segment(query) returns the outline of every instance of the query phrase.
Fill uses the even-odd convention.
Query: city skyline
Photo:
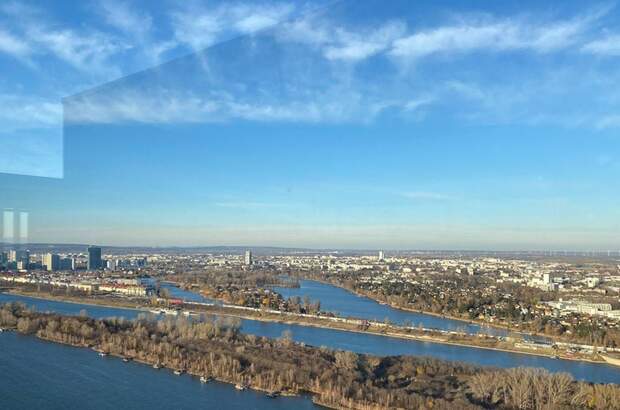
[[[53,17],[43,5],[24,7],[12,2],[2,8],[3,17],[24,15],[24,25],[47,20],[78,34],[73,18],[84,17],[92,27],[92,41],[127,46],[124,50],[94,48],[101,53],[65,55],[53,47],[53,24],[43,24],[48,43],[36,43],[27,27],[9,25],[3,38],[19,39],[25,47],[19,56],[14,49],[0,48],[0,66],[27,68],[21,79],[32,82],[29,98],[46,99],[45,75],[33,66],[45,55],[53,55],[53,70],[68,66],[84,81],[65,83],[64,124],[48,112],[43,125],[33,130],[13,122],[6,129],[7,152],[41,151],[32,169],[6,171],[53,178],[0,174],[0,186],[6,194],[0,207],[29,212],[29,241],[95,243],[144,246],[241,245],[322,248],[376,249],[603,250],[620,248],[620,195],[613,189],[620,174],[617,103],[614,87],[617,59],[618,6],[566,2],[560,7],[546,7],[530,1],[522,9],[512,5],[463,5],[453,2],[414,6],[398,1],[387,6],[371,1],[359,8],[342,1],[323,9],[320,2],[309,9],[289,3],[236,7],[222,3],[211,9],[196,5],[183,8],[109,2],[98,12],[105,22],[96,24],[90,11],[79,9]],[[129,18],[148,23],[140,43],[131,43],[139,23],[128,25]],[[140,59],[169,39],[173,44],[154,60]],[[188,15],[203,17],[201,26],[179,24]],[[214,15],[222,25],[207,31]],[[62,124],[65,141],[55,143]],[[14,162],[1,153],[0,163]],[[42,134],[47,144],[35,145]],[[107,66],[112,72],[94,74]],[[31,109],[42,113],[43,104]]]

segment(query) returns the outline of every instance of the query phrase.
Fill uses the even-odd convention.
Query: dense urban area
[[[336,252],[263,255],[257,258],[249,250],[245,254],[205,253],[131,253],[103,255],[100,247],[91,247],[79,253],[59,254],[47,252],[37,254],[23,249],[0,253],[1,280],[5,283],[47,285],[59,289],[143,297],[155,295],[157,289],[146,278],[168,280],[200,289],[204,294],[235,304],[257,308],[262,307],[307,313],[320,313],[320,301],[301,303],[284,299],[270,289],[270,285],[297,286],[297,279],[310,278],[335,284],[397,307],[450,316],[555,336],[600,346],[620,346],[620,262],[611,258],[605,260],[582,257],[534,257],[528,259],[415,255],[386,256],[384,252],[373,255],[342,255]]]
[[[77,345],[94,346],[108,353],[224,380],[277,394],[305,392],[315,393],[317,402],[336,408],[378,408],[382,402],[397,408],[416,408],[432,402],[435,408],[501,407],[518,407],[520,398],[498,393],[510,390],[505,383],[519,379],[556,386],[562,392],[551,398],[531,391],[530,403],[557,403],[574,408],[599,408],[618,394],[615,387],[590,385],[533,370],[495,371],[411,358],[379,358],[317,349],[292,342],[286,334],[276,341],[242,335],[233,322],[206,320],[188,323],[182,312],[188,316],[210,311],[228,316],[277,319],[278,315],[307,325],[333,327],[341,330],[377,332],[387,336],[422,338],[429,341],[517,351],[576,360],[603,361],[620,366],[620,259],[611,255],[524,254],[502,255],[449,252],[358,252],[255,249],[160,250],[65,246],[34,246],[30,249],[18,246],[0,253],[0,289],[13,293],[143,308],[169,317],[161,325],[148,318],[125,323],[39,314],[16,305],[5,305],[0,319],[2,326],[47,339]],[[395,324],[339,315],[322,307],[322,301],[296,297],[286,298],[274,288],[297,288],[304,279],[333,285],[397,308],[510,330],[510,336],[469,335],[466,331],[431,330],[415,323]],[[199,303],[175,297],[164,283],[199,294],[214,303]],[[197,335],[208,335],[200,347],[189,342]],[[304,372],[291,372],[292,366],[309,366]],[[211,358],[192,362],[192,358],[202,353]],[[282,365],[270,366],[268,356]],[[539,335],[543,339],[530,339],[525,335]]]

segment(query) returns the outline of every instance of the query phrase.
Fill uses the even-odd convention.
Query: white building
[[[246,250],[245,252],[244,259],[244,264],[247,266],[249,266],[253,264],[252,254],[250,250]]]

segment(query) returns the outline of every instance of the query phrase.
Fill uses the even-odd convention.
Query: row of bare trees
[[[85,315],[71,316],[35,312],[16,302],[0,306],[0,326],[56,342],[80,346],[88,346],[114,354],[195,374],[211,376],[226,382],[246,384],[255,388],[270,391],[312,392],[319,403],[336,408],[369,409],[397,408],[402,409],[474,409],[478,408],[539,409],[618,409],[620,405],[620,387],[613,385],[593,385],[574,381],[568,374],[551,374],[543,370],[529,369],[495,370],[426,358],[407,356],[379,357],[307,346],[293,342],[291,334],[284,334],[278,340],[241,333],[239,320],[203,317],[200,321],[181,318],[159,320],[143,315],[132,321],[121,319],[94,320]]]
[[[598,385],[583,383],[576,383],[568,373],[559,373],[553,374],[543,369],[523,368],[515,368],[501,371],[480,372],[473,376],[469,384],[474,397],[485,405],[493,407],[501,405],[516,409],[533,409],[540,410],[584,408],[593,409],[620,409],[620,390],[617,385]]]

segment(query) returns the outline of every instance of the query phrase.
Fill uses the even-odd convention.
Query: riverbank
[[[139,361],[126,363],[115,357],[103,358],[88,348],[77,348],[60,343],[51,342],[17,332],[0,333],[0,366],[4,376],[0,385],[1,409],[74,409],[87,408],[91,410],[129,409],[134,410],[172,409],[194,410],[198,409],[263,410],[320,410],[307,394],[294,397],[284,396],[274,399],[263,392],[250,389],[240,392],[231,385],[214,380],[208,383],[201,383],[199,379],[188,375],[177,376],[170,370],[156,370],[152,367]]]
[[[448,332],[442,334],[429,329],[423,332],[415,329],[386,325],[382,323],[371,323],[365,330],[359,327],[363,321],[307,315],[287,314],[280,312],[238,307],[228,305],[220,306],[201,303],[189,302],[183,305],[184,311],[196,314],[205,314],[266,322],[304,326],[350,332],[422,342],[481,349],[559,359],[595,363],[604,363],[603,359],[597,360],[583,356],[571,357],[556,356],[559,352],[554,350],[536,351],[521,349],[508,342],[503,342],[488,336],[469,337]],[[87,297],[78,297],[62,296],[13,290],[12,294],[40,299],[104,307],[129,309],[149,313],[153,306],[143,306],[137,302],[126,299]]]
[[[129,299],[122,298],[115,299],[109,298],[105,298],[69,296],[63,296],[40,292],[32,292],[14,289],[8,290],[0,293],[5,293],[11,295],[23,296],[35,299],[50,301],[55,301],[74,304],[96,306],[108,308],[119,308],[145,312],[145,313],[149,312],[149,307],[129,302]]]
[[[460,408],[471,403],[468,396],[469,382],[474,375],[485,374],[496,370],[409,356],[373,356],[309,346],[286,339],[270,339],[241,333],[238,324],[221,322],[215,319],[190,322],[162,322],[147,318],[130,321],[120,320],[98,320],[85,317],[33,312],[17,304],[7,304],[1,307],[0,325],[15,328],[22,334],[35,335],[40,339],[78,347],[85,347],[114,356],[172,370],[177,376],[185,373],[206,378],[212,377],[241,389],[246,388],[277,394],[314,394],[323,404],[333,408],[367,409],[376,408],[419,408],[421,403],[433,401],[441,408]],[[573,385],[576,389],[583,384],[574,381]],[[414,375],[403,369],[416,369]],[[395,384],[390,375],[400,381]]]
[[[366,298],[381,305],[386,306],[399,311],[425,315],[461,322],[465,324],[473,325],[495,329],[502,330],[523,336],[535,336],[548,339],[549,341],[568,342],[568,341],[557,336],[538,332],[522,330],[516,330],[512,327],[508,325],[499,323],[489,322],[477,319],[470,319],[443,313],[439,313],[405,307],[386,302],[381,300],[371,293],[363,293],[351,288],[347,287],[340,283],[336,283],[313,277],[303,278],[303,280],[314,281],[329,286],[333,286],[351,293],[359,297]]]
[[[294,391],[290,390],[274,391],[259,385],[248,383],[241,384],[236,380],[224,378],[219,376],[209,375],[210,380],[231,385],[237,387],[242,386],[242,389],[249,389],[276,397],[295,397],[303,395],[311,395],[312,401],[324,407],[336,410],[344,410],[344,407],[334,406],[330,406],[328,402],[323,402],[319,397],[320,392],[302,390]],[[179,371],[179,375],[184,374],[197,378],[205,376],[199,372],[190,370],[181,369],[163,364],[157,360],[148,360],[143,358],[131,357],[115,352],[105,352],[106,356],[114,357],[125,361],[138,363],[152,367],[156,370],[160,370]],[[65,341],[60,341],[56,339],[40,335],[36,335],[35,337],[46,342],[69,346],[76,348],[89,349],[97,353],[101,353],[101,350],[87,343],[76,343]],[[17,329],[5,329],[5,331],[14,331]],[[153,366],[160,366],[156,368]]]

